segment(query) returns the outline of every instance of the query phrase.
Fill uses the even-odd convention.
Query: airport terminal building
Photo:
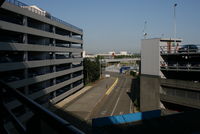
[[[46,11],[35,6],[29,6],[16,0],[6,0],[0,9],[0,70],[1,80],[5,82],[22,93],[39,103],[47,107],[51,104],[56,103],[70,95],[83,87],[83,60],[82,56],[83,46],[83,30],[59,19],[53,16]],[[8,108],[14,112],[20,119],[26,119],[30,115],[22,104],[8,96],[6,101]]]

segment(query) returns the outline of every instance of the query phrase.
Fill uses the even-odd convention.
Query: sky
[[[97,53],[105,53],[111,51],[119,52],[120,51],[127,51],[132,53],[136,53],[140,52],[140,42],[143,37],[143,29],[147,34],[147,38],[155,38],[159,37],[172,38],[174,37],[174,9],[173,5],[177,2],[176,13],[176,37],[183,39],[183,44],[192,43],[196,44],[200,44],[200,0],[18,0],[29,5],[36,5],[52,14],[54,16],[67,22],[83,29],[84,49],[88,53],[92,54]],[[145,21],[147,22],[145,27]]]

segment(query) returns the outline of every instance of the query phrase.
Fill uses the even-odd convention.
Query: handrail
[[[200,71],[200,65],[199,67],[195,66],[190,66],[192,65],[188,64],[184,66],[183,65],[181,66],[177,64],[174,64],[174,66],[172,65],[162,65],[160,66],[162,71],[163,69],[166,70],[174,69],[179,70],[184,70],[191,71],[195,70],[198,71],[196,70]]]
[[[81,32],[83,32],[83,30],[75,26],[64,21],[53,16],[48,13],[49,12],[39,10],[33,7],[31,7],[28,5],[17,0],[5,0],[8,2],[12,4],[21,8],[26,8],[30,11],[34,13],[38,14],[42,16],[45,16],[47,18],[60,23],[65,25],[66,26],[73,28]]]
[[[39,104],[27,97],[23,94],[15,89],[11,88],[10,86],[6,84],[2,81],[0,81],[0,85],[1,89],[0,88],[1,92],[3,89],[13,94],[13,96],[17,98],[21,103],[26,105],[29,108],[42,119],[48,124],[53,127],[57,129],[55,130],[61,133],[81,134],[85,134],[82,131],[72,125],[68,122],[58,116],[50,111],[43,107]]]

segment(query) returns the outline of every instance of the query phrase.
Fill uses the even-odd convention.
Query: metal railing
[[[5,125],[6,117],[5,115],[9,116],[11,118],[16,130],[20,133],[26,134],[39,133],[51,133],[52,128],[57,134],[82,134],[84,133],[72,125],[68,122],[58,116],[40,105],[15,89],[12,88],[6,84],[4,82],[0,81],[0,88],[1,86],[0,93],[0,119],[0,130],[2,130],[5,134],[7,131],[4,125]],[[26,126],[23,125],[12,112],[11,110],[7,108],[5,102],[4,104],[5,92],[9,92],[11,94],[22,103],[22,104],[27,106],[34,114],[34,116],[27,122]],[[48,125],[45,127],[41,127],[45,124]]]
[[[189,63],[183,64],[177,62],[177,63],[172,64],[168,64],[167,62],[162,61],[161,60],[160,65],[161,70],[168,70],[173,69],[180,70],[195,71],[200,71],[200,63],[198,64],[199,63],[192,65],[194,64]]]
[[[163,54],[178,54],[176,53],[180,54],[183,53],[181,54],[188,53],[186,54],[193,53],[199,53],[200,51],[200,45],[196,45],[190,44],[192,45],[179,45],[181,46],[177,45],[165,46],[160,46],[160,53]]]
[[[66,26],[73,28],[79,31],[83,32],[83,30],[77,27],[66,22],[51,15],[47,12],[45,11],[39,10],[33,7],[31,7],[28,5],[17,0],[5,0],[8,2],[16,6],[23,8],[25,8],[34,13],[38,14],[42,16],[45,16],[47,18],[60,23],[65,25]]]

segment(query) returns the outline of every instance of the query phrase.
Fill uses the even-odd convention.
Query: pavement
[[[65,111],[69,113],[73,113],[74,116],[83,120],[88,120],[89,117],[93,110],[97,105],[102,100],[105,95],[105,94],[109,88],[114,86],[111,86],[115,83],[116,79],[116,77],[111,77],[109,78],[105,78],[100,80],[92,87],[87,87],[83,89],[80,90],[80,92],[74,94],[74,96],[70,98],[69,97],[66,99],[57,104],[56,107],[58,107],[63,111]]]
[[[83,88],[74,94],[66,98],[53,106],[57,107],[55,108],[62,108],[67,104],[71,102],[78,97],[85,93],[90,89],[93,87],[91,86],[87,86]]]

